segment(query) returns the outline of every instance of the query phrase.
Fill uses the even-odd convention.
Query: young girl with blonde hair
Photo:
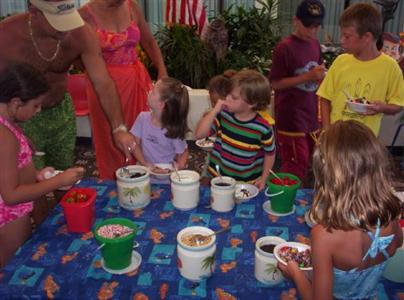
[[[32,161],[33,150],[28,140],[16,122],[24,122],[30,119],[40,111],[43,98],[49,88],[46,80],[40,72],[27,64],[11,64],[0,72],[0,193],[0,267],[4,266],[22,244],[27,240],[31,233],[30,214],[33,208],[33,200],[60,187],[71,185],[81,178],[84,172],[83,168],[71,168],[60,174],[45,180],[45,173],[54,169],[49,167],[37,172]]]
[[[295,262],[289,262],[286,266],[278,265],[286,275],[295,282],[302,299],[369,299],[377,295],[377,283],[382,275],[388,258],[392,256],[403,241],[403,234],[399,225],[400,211],[400,201],[395,195],[391,185],[389,156],[386,149],[366,126],[356,121],[337,121],[323,133],[313,157],[313,169],[315,177],[315,196],[310,216],[317,223],[311,231],[311,244],[313,267],[313,277],[311,283]]]

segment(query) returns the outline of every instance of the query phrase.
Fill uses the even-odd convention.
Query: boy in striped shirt
[[[270,103],[271,88],[268,79],[258,72],[251,70],[243,70],[231,77],[231,91],[225,100],[220,99],[209,113],[205,115],[198,125],[195,135],[197,139],[203,138],[215,134],[217,138],[214,145],[209,162],[208,171],[209,175],[213,177],[218,176],[214,166],[218,165],[222,175],[232,177],[238,181],[253,183],[261,190],[265,187],[266,180],[275,160],[275,148],[274,131],[269,122],[260,115],[257,111],[265,110]]]

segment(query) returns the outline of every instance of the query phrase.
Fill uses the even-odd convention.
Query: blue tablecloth
[[[133,211],[125,210],[119,207],[115,182],[111,181],[99,181],[88,179],[81,182],[80,186],[92,187],[97,190],[96,211],[96,223],[107,218],[119,216],[133,220],[139,227],[136,239],[141,245],[136,249],[142,256],[142,262],[138,270],[124,275],[115,275],[105,272],[101,265],[101,255],[92,233],[82,234],[72,234],[67,231],[62,209],[59,205],[33,235],[31,239],[19,250],[15,257],[0,273],[0,299],[40,299],[44,298],[69,299],[196,299],[200,298],[215,299],[279,299],[282,292],[288,292],[294,285],[287,281],[276,287],[265,287],[254,278],[254,257],[255,241],[260,237],[267,235],[275,235],[291,241],[308,241],[310,228],[304,223],[304,214],[310,204],[312,196],[311,190],[299,190],[296,199],[296,214],[280,218],[269,215],[261,208],[266,196],[261,193],[255,198],[243,204],[238,205],[229,213],[218,213],[208,208],[210,193],[209,188],[201,187],[200,192],[200,202],[198,208],[187,212],[176,210],[170,202],[170,185],[153,186],[153,198],[146,208]],[[176,263],[176,236],[180,229],[191,225],[207,226],[214,230],[230,225],[232,230],[218,235],[217,240],[216,268],[212,277],[200,283],[194,283],[181,278]],[[383,279],[379,286],[379,299],[397,299],[404,294],[404,287]]]

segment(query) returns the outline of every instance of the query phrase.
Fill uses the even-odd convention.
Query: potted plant
[[[156,39],[160,48],[167,68],[168,74],[180,80],[185,84],[195,88],[205,88],[207,82],[214,74],[214,61],[213,54],[207,49],[197,33],[196,27],[179,24],[174,24],[169,26],[160,27],[156,34]]]
[[[229,35],[229,43],[228,52],[218,73],[226,69],[234,69],[238,70],[244,68],[248,68],[257,70],[264,74],[268,72],[272,64],[272,51],[277,42],[280,40],[278,17],[273,12],[278,4],[276,0],[258,0],[256,1],[261,7],[259,8],[255,6],[248,10],[241,6],[237,7],[231,6],[218,17],[225,20]]]
[[[278,2],[274,0],[256,0],[260,6],[249,9],[232,5],[220,15],[213,19],[211,23],[219,19],[224,22],[228,33],[228,44],[225,56],[218,58],[214,51],[201,39],[197,32],[196,28],[188,25],[172,24],[160,27],[155,35],[163,56],[169,75],[194,88],[205,88],[210,78],[217,74],[221,74],[226,69],[240,70],[244,68],[254,69],[264,74],[268,72],[272,64],[272,51],[276,43],[280,40],[278,18],[273,12]]]

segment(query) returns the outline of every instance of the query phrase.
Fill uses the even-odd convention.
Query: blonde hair
[[[321,136],[317,147],[313,155],[313,168],[315,179],[315,194],[311,214],[312,219],[321,224],[329,230],[333,229],[346,230],[360,229],[369,230],[375,227],[379,218],[382,226],[386,225],[398,217],[400,213],[400,201],[395,195],[391,185],[389,156],[387,150],[374,135],[370,129],[359,122],[350,120],[351,121],[338,121],[330,126]]]
[[[189,108],[189,96],[187,88],[178,80],[170,77],[164,77],[158,81],[162,84],[159,86],[160,100],[165,102],[165,104],[161,116],[162,127],[166,129],[167,131],[165,135],[169,138],[177,138],[184,139],[188,130],[187,119]]]
[[[258,72],[254,70],[241,70],[231,77],[231,91],[235,88],[239,88],[241,96],[247,103],[254,106],[254,111],[265,110],[270,103],[271,97],[271,89],[270,84],[267,78]]]

